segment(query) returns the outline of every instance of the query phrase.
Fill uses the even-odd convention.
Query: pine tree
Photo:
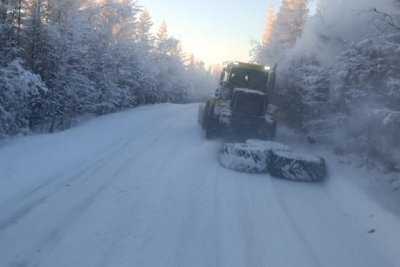
[[[283,0],[274,20],[273,19],[272,29],[268,38],[264,38],[269,42],[262,44],[256,44],[252,52],[255,61],[260,63],[272,65],[281,61],[282,61],[285,56],[286,51],[294,46],[297,40],[301,36],[308,14],[308,9],[307,7],[309,0]],[[268,34],[264,35],[268,37]]]
[[[269,42],[271,37],[273,26],[275,19],[275,12],[274,8],[272,4],[270,4],[268,8],[267,15],[267,19],[265,24],[263,38],[262,43],[263,45],[267,45]]]
[[[145,8],[141,13],[139,17],[138,24],[138,31],[137,35],[138,37],[138,41],[143,44],[146,44],[151,45],[153,42],[153,37],[150,31],[150,30],[153,25],[150,14]]]
[[[157,39],[163,41],[161,40],[166,40],[168,36],[168,32],[166,23],[167,22],[163,21],[160,26],[159,29],[158,33],[157,34]]]
[[[152,24],[149,13],[145,10],[141,12],[135,1],[129,0],[0,0],[0,137],[39,128],[50,132],[67,128],[71,119],[82,114],[89,113],[103,114],[121,109],[134,107],[139,104],[154,103],[170,101],[179,103],[188,101],[188,94],[195,95],[193,88],[203,88],[207,78],[204,65],[198,62],[194,63],[195,72],[188,72],[183,61],[185,56],[180,41],[169,36],[165,22],[161,25],[160,30],[154,38],[150,31]]]
[[[297,39],[301,37],[306,21],[309,15],[309,10],[308,8],[309,0],[294,0],[293,3],[294,8],[293,9],[293,31],[295,35],[296,38],[293,44],[297,41]]]
[[[7,135],[13,135],[21,132],[28,133],[31,119],[34,115],[36,106],[40,104],[41,98],[48,90],[38,75],[36,75],[24,68],[21,60],[16,59],[3,68],[0,68],[0,138]]]
[[[47,21],[47,14],[46,10],[47,4],[46,0],[33,0],[31,4],[27,8],[26,12],[27,12],[25,35],[24,48],[27,55],[26,60],[30,68],[34,73],[38,73],[42,67],[40,66],[42,55],[42,48],[46,41],[44,35],[45,21]]]
[[[0,0],[0,23],[4,24],[5,20],[6,22],[7,14],[7,10],[8,0]]]
[[[163,21],[160,26],[158,31],[156,35],[156,44],[158,52],[163,53],[165,53],[165,44],[168,39],[168,31],[167,26],[165,21]]]
[[[275,21],[271,37],[273,39],[285,48],[289,48],[293,47],[297,39],[301,36],[304,25],[309,11],[307,7],[308,3],[308,0],[283,0]]]

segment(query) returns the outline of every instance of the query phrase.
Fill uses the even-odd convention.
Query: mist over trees
[[[341,1],[319,0],[316,14],[310,16],[307,6],[308,1],[294,0],[284,0],[274,20],[272,32],[269,41],[256,47],[253,60],[265,64],[278,64],[278,78],[274,101],[280,106],[282,119],[286,124],[308,136],[310,142],[328,143],[333,145],[336,152],[344,154],[358,154],[368,166],[382,166],[386,169],[400,171],[400,0],[357,0]]]
[[[134,0],[0,0],[0,137],[29,132],[36,129],[51,131],[69,127],[71,119],[83,114],[103,114],[140,105],[165,102],[182,103],[201,99],[209,94],[204,88],[211,88],[212,77],[205,69],[204,64],[185,54],[182,50],[180,41],[168,34],[167,24],[163,23],[155,36],[151,31],[153,24],[149,12],[138,5]]]

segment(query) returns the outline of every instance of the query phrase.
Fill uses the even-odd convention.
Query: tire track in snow
[[[111,175],[111,179],[109,179],[101,185],[97,184],[97,186],[90,192],[80,194],[84,196],[87,194],[89,195],[83,199],[79,199],[79,202],[68,209],[68,212],[63,214],[64,220],[53,227],[46,229],[46,233],[42,233],[40,237],[37,241],[36,245],[33,245],[31,251],[32,251],[31,256],[39,247],[41,251],[51,251],[63,238],[67,234],[69,229],[75,225],[79,220],[104,191],[113,183],[115,179],[119,178],[119,174],[123,172],[123,168]],[[36,260],[29,256],[29,266],[41,266],[41,260],[44,254],[36,254]],[[101,168],[96,172],[92,174],[95,174],[99,172],[103,169]]]
[[[242,174],[223,169],[217,163],[217,143],[204,140],[200,128],[195,122],[195,109],[190,106],[178,106],[171,112],[162,112],[155,125],[140,124],[136,130],[116,142],[93,159],[88,160],[78,169],[53,178],[57,180],[48,184],[44,183],[14,198],[19,201],[0,206],[0,218],[10,220],[0,225],[0,253],[0,266],[38,266],[43,267],[98,266],[230,266],[391,266],[382,257],[383,253],[372,246],[356,247],[363,241],[373,241],[376,236],[352,232],[357,226],[357,220],[338,226],[339,222],[346,222],[339,207],[332,197],[326,195],[324,186],[287,182],[264,176]]]
[[[193,156],[196,157],[196,151],[189,151],[185,144],[191,145],[196,147],[204,142],[201,138],[193,140],[190,133],[198,130],[196,124],[188,123],[181,124],[185,121],[193,121],[193,115],[191,112],[180,119],[181,123],[180,127],[186,125],[185,129],[179,130],[181,138],[172,137],[175,141],[168,146],[174,156],[166,161],[168,165],[159,176],[158,180],[160,180],[155,191],[158,193],[153,200],[142,199],[141,202],[150,202],[153,213],[142,211],[139,216],[144,220],[137,227],[136,231],[140,237],[145,233],[145,237],[135,242],[136,251],[141,251],[140,256],[133,260],[133,264],[137,266],[185,266],[185,260],[189,254],[193,251],[190,244],[198,222],[192,219],[197,216],[194,211],[202,208],[197,198],[200,196],[201,180],[193,180],[193,175],[187,174],[184,170],[188,164],[193,164]],[[155,259],[148,254],[147,246],[156,246],[161,256]],[[168,158],[170,154],[167,149],[167,153],[163,152]],[[181,206],[184,202],[186,206]],[[165,245],[169,242],[169,246]]]
[[[100,194],[117,178],[123,173],[125,167],[133,160],[138,157],[151,146],[154,146],[164,133],[162,132],[155,132],[158,134],[148,142],[141,144],[142,148],[130,157],[117,167],[115,172],[111,174],[112,179],[106,179],[105,183],[97,187],[89,196],[82,200],[73,208],[67,213],[66,218],[63,223],[52,229],[49,229],[47,234],[43,234],[44,238],[34,247],[48,248],[55,245],[60,240],[61,240],[66,231],[80,215],[84,214],[87,209],[95,202],[99,194]],[[150,126],[137,135],[133,136],[126,142],[112,153],[103,158],[91,164],[81,172],[71,177],[67,177],[66,181],[71,182],[84,178],[85,181],[80,181],[81,185],[100,172],[109,165],[112,164],[112,160],[115,155],[119,154],[128,147],[135,140],[137,136],[141,136],[147,132],[152,131],[152,126]],[[53,195],[57,198],[59,193],[64,194],[68,194],[63,190],[59,189],[45,197],[36,202],[31,199],[24,198],[24,200],[29,200],[28,205],[17,211],[7,219],[3,220],[1,225],[3,232],[6,228],[18,225],[14,221],[22,221],[23,218],[26,217],[44,204],[51,205],[45,201]],[[37,195],[46,188],[41,188],[43,189],[34,191],[34,195]],[[168,123],[163,122],[164,127],[168,128],[171,124],[168,120]],[[54,188],[49,187],[49,190]],[[176,111],[170,113],[174,114]],[[90,190],[91,185],[89,185]]]
[[[219,237],[220,229],[219,231],[220,219],[220,208],[221,210],[220,203],[219,194],[220,188],[219,183],[220,183],[219,179],[219,175],[221,168],[222,167],[217,167],[215,171],[213,178],[215,179],[214,185],[213,196],[214,203],[213,207],[213,216],[215,228],[215,235],[214,233],[215,239],[215,251],[216,249],[215,265],[213,266],[222,266],[221,251],[221,240],[220,242]]]
[[[316,252],[313,249],[311,245],[303,232],[301,228],[299,228],[295,220],[285,205],[280,194],[278,193],[276,188],[274,185],[274,180],[271,180],[271,188],[270,192],[278,205],[279,205],[281,211],[289,224],[291,229],[295,235],[295,236],[299,242],[296,243],[303,245],[304,245],[309,255],[309,259],[311,259],[313,263],[313,266],[323,266],[316,256]],[[293,184],[295,183],[290,182]]]
[[[193,120],[193,112],[184,112],[178,119],[180,123],[174,131],[165,140],[160,157],[166,158],[161,165],[167,165],[159,171],[146,176],[157,176],[148,181],[146,187],[152,186],[151,191],[145,190],[146,194],[139,194],[140,202],[135,208],[137,212],[132,211],[128,212],[136,215],[136,219],[131,218],[134,237],[129,236],[118,242],[116,247],[130,247],[130,251],[135,251],[135,256],[128,263],[134,266],[207,266],[210,258],[217,258],[213,253],[212,242],[203,233],[202,229],[214,228],[207,219],[212,208],[208,208],[212,202],[212,197],[208,202],[206,195],[209,188],[208,183],[214,181],[208,177],[197,177],[195,168],[186,173],[185,169],[199,161],[203,162],[204,152],[215,154],[215,150],[209,149],[216,146],[204,140],[200,133],[198,126]],[[104,262],[101,266],[124,266],[127,258],[126,252],[112,251],[106,254],[116,254]],[[157,251],[158,257],[154,257],[154,251]],[[216,162],[211,158],[212,163]],[[197,137],[193,138],[194,133]]]
[[[264,248],[262,242],[263,237],[268,238],[265,234],[264,227],[260,227],[260,223],[264,218],[266,211],[258,208],[268,202],[261,202],[266,198],[260,197],[259,193],[254,191],[254,189],[259,183],[263,185],[267,177],[253,176],[242,177],[248,181],[243,181],[243,185],[238,183],[236,184],[237,196],[241,196],[240,201],[238,197],[238,216],[242,217],[237,219],[242,223],[241,224],[243,238],[245,241],[245,257],[246,266],[262,267],[266,265],[263,262],[263,250]]]
[[[159,144],[159,141],[166,136],[171,132],[176,131],[176,123],[174,122],[168,122],[168,124],[164,123],[163,124],[162,128],[167,129],[164,131],[155,131],[160,133],[154,137],[151,141],[145,143],[141,143],[142,150],[138,152],[136,146],[134,150],[135,154],[128,157],[124,164],[119,164],[123,167],[117,168],[112,168],[117,170],[109,176],[113,177],[112,181],[108,182],[96,196],[91,196],[94,198],[90,205],[96,203],[99,198],[101,193],[108,188],[111,184],[115,184],[114,182],[116,178],[130,179],[123,175],[125,171],[133,167],[133,165],[127,163],[135,162],[136,159],[149,157],[150,159],[153,155],[154,151],[152,148]],[[130,226],[129,219],[126,218],[121,220],[122,222],[126,221],[129,223],[125,224],[119,225],[118,230],[115,234],[114,232],[113,240],[118,241],[126,231],[123,231]],[[135,207],[140,197],[138,196],[132,200],[133,203],[132,208]],[[162,171],[162,164],[165,164],[169,161],[165,161],[164,163],[160,164],[158,168]],[[109,260],[103,258],[101,261],[103,265]],[[83,215],[87,214],[86,213],[87,208],[84,212],[79,212]],[[175,146],[175,145],[170,146],[172,152]],[[112,247],[107,254],[112,254]],[[130,147],[127,147],[128,153],[131,151]],[[67,227],[60,227],[60,229],[64,229]],[[59,241],[62,239],[58,237]],[[175,127],[171,127],[173,124]],[[142,176],[141,179],[145,179]],[[136,183],[138,182],[136,178]],[[148,151],[149,153],[145,153]],[[68,227],[71,228],[71,226]]]
[[[173,266],[210,266],[209,262],[216,261],[218,258],[216,241],[217,243],[216,233],[210,234],[217,226],[215,219],[215,199],[213,187],[215,184],[213,180],[215,177],[212,175],[203,177],[199,177],[195,175],[191,175],[193,181],[184,188],[186,192],[182,194],[182,200],[185,200],[187,204],[182,210],[182,215],[179,221],[179,237],[174,249],[177,252]],[[221,168],[217,165],[211,167],[206,173],[215,173]],[[196,162],[194,158],[192,162]]]
[[[122,141],[114,151],[90,163],[81,170],[74,174],[55,175],[26,193],[23,195],[12,201],[13,205],[9,205],[5,208],[0,209],[2,216],[7,218],[0,219],[0,233],[20,220],[24,217],[28,215],[39,206],[45,203],[47,199],[51,197],[52,194],[58,194],[59,191],[65,190],[66,185],[70,185],[78,180],[82,180],[83,177],[91,177],[100,172],[102,168],[113,158],[119,154],[124,150],[139,137],[151,132],[154,126],[150,126],[126,140]],[[8,210],[12,210],[11,214],[7,215]],[[169,115],[176,113],[175,111],[166,114]],[[155,116],[160,118],[166,116],[164,115]],[[9,204],[10,200],[6,203]],[[44,193],[47,196],[43,196]],[[16,207],[17,205],[21,207]]]
[[[121,176],[125,171],[131,167],[129,164],[139,157],[141,157],[145,151],[149,150],[156,145],[158,140],[160,140],[163,135],[165,135],[165,132],[161,132],[153,138],[147,143],[142,143],[143,147],[139,150],[135,150],[135,154],[129,157],[121,164],[117,167],[115,172],[108,176],[105,182],[97,187],[97,189],[72,209],[66,217],[67,218],[61,226],[60,224],[57,228],[50,232],[48,241],[45,247],[49,248],[53,247],[62,240],[63,236],[68,232],[66,231],[74,225],[79,219],[96,201],[100,196],[111,184],[115,183],[118,178],[121,178]],[[85,180],[81,180],[80,186],[87,182],[92,182],[93,176],[97,174],[103,170],[107,165],[103,165],[101,168],[97,169],[94,173],[87,175]],[[40,262],[38,262],[35,266],[40,266]],[[168,123],[167,128],[173,123]],[[106,163],[109,165],[111,163]],[[90,184],[86,186],[90,186]]]
[[[163,158],[162,162],[159,163],[155,169],[150,170],[146,177],[141,177],[142,180],[146,178],[147,183],[149,184],[149,178],[152,177],[153,179],[160,180],[163,173],[168,169],[170,162],[175,159],[169,156],[175,154],[179,154],[179,149],[177,150],[182,141],[181,137],[182,138],[187,138],[187,131],[181,132],[178,127],[168,127],[162,136],[168,136],[168,134],[176,136],[176,141],[172,143],[165,139],[163,143],[168,143],[168,148],[160,152],[161,153],[166,155]],[[118,251],[115,251],[119,243],[124,242],[123,239],[127,238],[124,234],[129,231],[127,230],[132,228],[132,221],[136,220],[121,220],[130,222],[119,225],[118,230],[115,234],[115,238],[113,242],[111,242],[107,249],[108,253],[102,257],[101,262],[99,266],[110,266],[112,261],[115,260],[110,255],[118,254]],[[135,214],[135,211],[140,202],[139,200],[143,200],[141,195],[138,195],[132,200],[133,204],[129,208],[129,214]],[[163,188],[163,187],[167,186],[168,181],[152,181],[152,184],[157,187]],[[152,152],[142,155],[143,158],[149,157],[150,159],[152,156],[154,151],[149,150]]]

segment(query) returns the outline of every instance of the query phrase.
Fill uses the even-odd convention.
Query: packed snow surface
[[[254,139],[250,139],[245,142],[250,145],[257,146],[266,150],[283,151],[291,152],[292,150],[290,147],[280,143],[271,141],[266,141]]]
[[[330,175],[326,182],[313,184],[291,182],[273,178],[266,174],[244,174],[221,168],[216,158],[222,143],[206,141],[196,119],[197,105],[164,105],[144,107],[91,120],[65,132],[12,139],[2,143],[0,150],[0,266],[80,267],[103,266],[111,267],[132,266],[308,266],[399,266],[400,224],[398,218],[383,209],[353,184],[351,180],[360,175],[359,171],[329,160]]]

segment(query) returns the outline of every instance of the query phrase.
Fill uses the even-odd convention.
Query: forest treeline
[[[149,13],[135,1],[123,0],[0,0],[0,138],[7,136],[39,130],[51,132],[69,127],[72,119],[85,114],[104,114],[145,104],[166,102],[181,103],[201,99],[209,94],[213,79],[202,62],[198,61],[191,55],[186,55],[182,50],[180,41],[168,35],[166,23],[162,24],[156,34],[151,33],[153,24]]]
[[[283,122],[307,136],[311,143],[327,143],[332,145],[337,153],[359,155],[362,159],[361,164],[392,170],[400,171],[400,0],[355,0],[343,1],[319,0],[315,14],[310,14],[308,0],[283,0],[277,12],[270,6],[262,44],[257,44],[252,52],[254,61],[272,65],[278,63],[278,79],[274,100],[280,108]]]

